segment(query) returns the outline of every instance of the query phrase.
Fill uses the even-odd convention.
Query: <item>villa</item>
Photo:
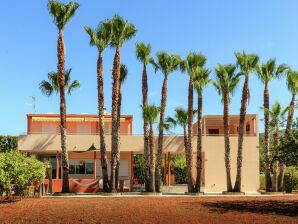
[[[102,190],[98,127],[98,116],[90,114],[67,114],[67,127],[68,131],[67,142],[67,147],[69,160],[70,188],[71,192],[97,192]],[[59,114],[27,114],[27,134],[19,136],[18,143],[18,149],[31,155],[35,155],[42,161],[49,160],[52,166],[53,192],[60,192],[62,188],[60,131]],[[202,188],[204,192],[220,192],[226,190],[226,179],[224,159],[224,144],[222,115],[207,115],[203,117],[203,149],[202,156],[203,160],[202,181]],[[133,156],[136,154],[143,154],[143,135],[133,135],[133,115],[121,115],[120,123],[120,159],[119,184],[123,191],[132,191],[134,182],[133,171]],[[242,191],[249,192],[255,192],[259,190],[259,149],[258,114],[247,114],[245,124],[245,134],[243,148]],[[169,158],[171,154],[179,154],[184,152],[183,136],[175,135],[169,135],[164,137],[164,161],[166,182],[165,185],[175,185],[175,179],[171,171]],[[238,143],[237,128],[239,121],[239,115],[230,115],[231,166],[232,181],[235,182],[236,170],[237,149]],[[110,160],[111,144],[111,115],[106,114],[104,118],[108,161]],[[196,157],[196,150],[197,136],[196,138],[197,122],[193,126],[194,138],[193,136],[194,166],[193,175],[196,175],[195,165]],[[45,181],[46,188],[48,188],[49,180]],[[108,173],[110,173],[110,166],[108,163]]]

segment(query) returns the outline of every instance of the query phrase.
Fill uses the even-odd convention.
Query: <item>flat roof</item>
[[[98,118],[98,115],[96,114],[80,113],[82,114],[67,114],[66,117],[73,118]],[[40,113],[38,114],[27,114],[27,117],[59,117],[60,115],[61,114],[51,113],[46,113],[40,114]],[[122,115],[119,117],[124,118],[132,119],[133,117],[133,115]],[[112,117],[111,114],[106,114],[105,113],[104,118],[110,118]]]

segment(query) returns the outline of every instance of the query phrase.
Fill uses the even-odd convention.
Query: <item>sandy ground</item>
[[[169,198],[161,197],[156,197],[104,198],[46,198],[24,199],[20,201],[9,203],[0,203],[0,223],[128,223],[208,223],[298,223],[298,195],[291,197],[189,197],[173,197]]]

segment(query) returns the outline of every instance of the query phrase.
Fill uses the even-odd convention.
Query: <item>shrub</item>
[[[1,187],[3,192],[4,190],[8,196],[10,192],[10,188],[12,184],[16,184],[21,191],[25,189],[28,186],[33,184],[38,181],[43,182],[45,175],[45,164],[39,161],[34,157],[28,157],[24,155],[18,151],[8,151],[10,152],[0,153],[0,189]]]
[[[265,174],[261,173],[263,174],[260,174],[260,190],[265,190],[266,189],[265,180]]]
[[[284,178],[284,189],[287,193],[291,193],[293,189],[294,190],[298,190],[298,169],[295,167],[288,167],[286,170]]]

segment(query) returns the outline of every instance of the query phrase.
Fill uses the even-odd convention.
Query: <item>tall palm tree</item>
[[[202,150],[202,119],[203,99],[203,91],[206,86],[211,82],[210,75],[211,71],[209,69],[203,68],[198,68],[195,73],[194,84],[194,86],[198,96],[198,106],[197,110],[198,114],[198,118],[197,125],[198,125],[197,130],[197,173],[195,187],[195,192],[199,193],[200,192],[202,165],[202,156],[201,158]]]
[[[289,90],[292,94],[292,98],[289,105],[288,115],[286,124],[285,137],[286,138],[288,138],[290,135],[292,130],[293,120],[295,108],[295,100],[296,96],[298,93],[298,72],[293,70],[289,69],[287,73],[287,85]],[[280,172],[278,178],[278,191],[282,191],[283,187],[284,173],[285,173],[286,165],[283,161],[280,161]]]
[[[146,68],[148,63],[152,60],[150,56],[151,51],[151,47],[150,44],[138,43],[136,43],[136,55],[138,60],[143,64],[142,81],[142,97],[143,95],[142,105],[144,106],[149,103],[148,102],[148,89],[147,74],[147,70]],[[149,191],[149,168],[150,164],[149,157],[149,141],[148,124],[147,120],[144,119],[143,129],[144,135],[144,159],[145,187],[146,191]]]
[[[111,144],[112,148],[111,159],[111,167],[110,190],[112,192],[116,192],[116,186],[119,184],[115,182],[117,178],[115,177],[116,173],[116,166],[120,158],[119,145],[119,136],[118,117],[117,119],[118,114],[118,110],[117,108],[119,99],[120,79],[120,68],[121,62],[120,49],[124,43],[134,37],[137,31],[134,25],[125,20],[121,17],[119,15],[115,15],[111,20],[112,26],[112,30],[111,47],[116,49],[114,58],[112,75],[113,79],[112,92],[112,133]]]
[[[207,59],[201,54],[193,52],[190,52],[185,60],[180,64],[180,68],[182,72],[188,71],[187,72],[189,77],[188,98],[188,143],[186,151],[187,151],[186,157],[187,163],[188,186],[188,192],[194,192],[194,188],[195,188],[192,175],[192,168],[193,164],[192,157],[193,152],[192,145],[192,141],[193,133],[192,129],[193,125],[193,88],[194,90],[193,81],[195,75],[196,75],[195,71],[199,68],[204,66],[206,62]]]
[[[100,23],[96,29],[91,28],[86,26],[84,28],[86,32],[90,38],[90,46],[94,46],[98,49],[97,70],[97,78],[98,100],[97,98],[98,104],[99,126],[100,146],[101,158],[101,162],[103,181],[103,191],[108,193],[109,189],[109,185],[107,165],[106,145],[105,141],[104,124],[104,97],[103,68],[103,64],[102,53],[107,47],[110,43],[112,31],[111,33],[111,24],[109,21],[105,21]]]
[[[276,78],[280,77],[286,70],[288,66],[282,65],[284,64],[278,66],[276,65],[276,61],[274,59],[270,59],[265,63],[257,66],[256,69],[259,78],[264,85],[264,120],[265,126],[264,141],[265,173],[266,191],[269,192],[271,188],[272,184],[270,174],[270,167],[269,158],[270,154],[269,147],[269,128],[270,130],[269,123],[269,93],[268,86],[269,82]]]
[[[162,88],[161,97],[161,102],[159,128],[158,144],[157,159],[156,167],[155,176],[156,174],[155,181],[155,187],[157,192],[161,191],[160,190],[160,181],[161,175],[160,173],[162,161],[163,142],[164,132],[164,125],[165,113],[167,97],[168,81],[168,76],[173,72],[179,69],[179,66],[182,60],[181,60],[180,56],[176,55],[172,55],[165,52],[159,52],[156,54],[157,60],[151,62],[154,67],[156,72],[159,70],[163,73],[164,77]]]
[[[49,97],[50,96],[54,93],[57,94],[59,93],[59,74],[55,72],[51,72],[49,73],[48,74],[48,80],[44,80],[40,82],[39,87],[39,88],[44,95]],[[78,80],[71,81],[70,79],[71,69],[69,69],[65,71],[65,91],[70,95],[76,89],[80,87],[80,84]]]
[[[271,110],[264,109],[269,115],[271,119],[269,124],[272,130],[273,142],[274,146],[272,147],[273,149],[273,156],[272,154],[273,160],[273,166],[272,189],[273,193],[278,191],[278,166],[279,160],[278,162],[279,150],[278,152],[279,141],[280,135],[279,137],[280,129],[279,131],[280,123],[283,122],[285,113],[289,110],[289,106],[283,109],[278,101],[276,103],[272,105]]]
[[[292,95],[292,97],[289,105],[290,107],[289,111],[288,112],[287,122],[286,125],[285,136],[288,137],[291,131],[293,123],[293,118],[294,116],[296,95],[298,94],[298,72],[293,70],[288,70],[287,75],[287,86]]]
[[[66,25],[74,15],[79,6],[79,4],[75,2],[70,2],[66,4],[57,0],[49,0],[48,5],[47,3],[48,10],[52,17],[53,17],[53,21],[56,25],[58,29],[58,36],[57,51],[58,63],[57,67],[59,76],[59,81],[60,103],[60,120],[61,138],[62,160],[63,179],[62,188],[62,193],[69,193],[69,167],[67,150],[66,145],[66,137],[67,133],[66,126],[66,112],[65,87],[65,76],[64,78],[65,70],[65,50],[63,36],[63,32]]]
[[[243,142],[244,130],[246,113],[247,105],[249,101],[250,96],[249,85],[249,75],[254,71],[257,64],[259,60],[258,56],[254,54],[246,54],[245,52],[241,53],[236,51],[235,56],[237,60],[237,65],[240,69],[245,78],[242,90],[242,94],[240,111],[240,115],[238,133],[238,147],[237,166],[237,170],[236,179],[234,187],[234,191],[236,192],[240,192],[241,190],[241,178],[242,171],[243,149]]]
[[[154,192],[156,191],[155,186],[155,158],[156,158],[155,154],[154,133],[153,124],[157,121],[160,111],[160,107],[158,107],[154,105],[147,104],[144,106],[140,106],[142,107],[142,111],[143,119],[147,120],[147,123],[148,121],[150,127],[149,134],[149,141],[150,161],[150,186],[149,190],[150,192]]]
[[[119,134],[118,134],[120,137],[120,118],[121,114],[122,96],[122,86],[127,78],[128,72],[128,71],[127,67],[123,64],[121,64],[120,71],[120,77],[119,81],[120,81],[119,93],[119,97],[117,109],[118,110],[117,112],[118,126],[118,130]],[[119,157],[117,160],[115,176],[115,182],[118,183],[119,177],[120,159]],[[117,190],[119,190],[118,187],[118,185],[116,185]]]
[[[225,153],[225,163],[226,171],[227,187],[227,191],[230,192],[233,190],[231,180],[231,176],[230,171],[231,167],[230,162],[230,150],[229,127],[229,110],[230,96],[234,91],[239,81],[240,77],[241,74],[237,74],[235,73],[236,69],[236,66],[229,64],[227,65],[218,65],[215,69],[216,77],[216,81],[212,82],[219,94],[222,98],[222,101],[224,105],[223,115],[224,131]]]

